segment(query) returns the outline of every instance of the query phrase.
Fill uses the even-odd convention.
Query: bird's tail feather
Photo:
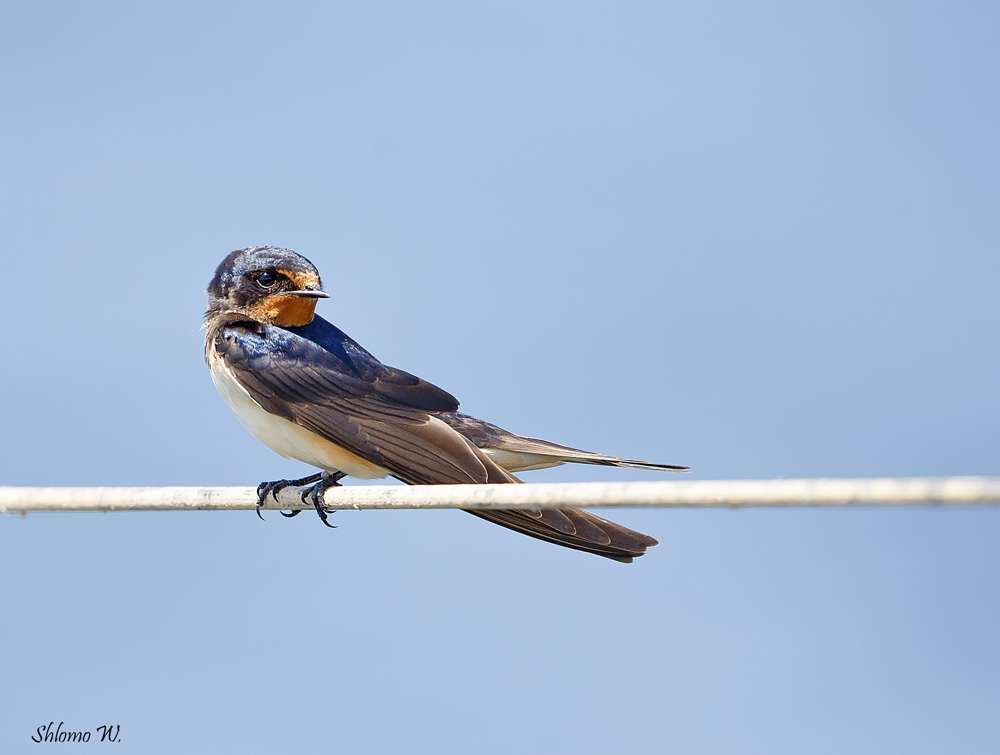
[[[581,509],[502,509],[498,510],[467,510],[471,514],[523,534],[566,547],[594,554],[624,563],[630,563],[658,542],[654,538],[632,530]],[[521,483],[512,472],[561,463],[565,460],[596,464],[677,471],[686,468],[616,458],[595,454],[509,433],[496,426],[456,412],[436,415],[461,434],[484,466],[488,483]]]
[[[580,509],[538,510],[468,510],[471,514],[529,536],[570,548],[594,554],[625,563],[631,563],[635,557],[643,555],[647,548],[657,544],[657,540]]]
[[[579,455],[564,459],[569,462],[648,470],[676,472],[688,471],[690,467],[684,466],[672,465],[611,457],[595,454]]]
[[[654,538],[629,529],[591,513],[578,509],[531,509],[527,510],[502,509],[498,510],[467,510],[471,514],[526,535],[566,547],[591,553],[621,562],[631,563],[633,558],[643,555],[646,549],[658,543]],[[522,483],[520,479],[494,462],[484,451],[474,446],[470,445],[479,456],[487,471],[487,483]]]
[[[519,472],[556,466],[569,462],[659,471],[680,472],[688,471],[689,467],[621,458],[582,450],[535,438],[517,435],[495,425],[459,412],[438,413],[439,418],[461,434],[471,443],[486,453],[495,463],[511,472]]]

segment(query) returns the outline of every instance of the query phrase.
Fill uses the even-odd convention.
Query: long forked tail
[[[687,467],[630,460],[588,452],[532,438],[518,436],[494,425],[457,412],[449,412],[436,415],[466,438],[478,451],[488,473],[489,482],[521,482],[512,472],[556,466],[566,462],[574,462],[667,471],[685,471]],[[646,549],[657,544],[655,539],[581,509],[539,510],[504,510],[468,510],[471,514],[526,535],[567,547],[626,563],[645,553]]]
[[[689,467],[627,459],[581,450],[534,438],[517,435],[492,424],[458,412],[448,412],[436,415],[468,439],[498,465],[511,472],[519,472],[552,467],[569,462],[659,471],[680,472],[688,471]]]
[[[598,555],[624,563],[631,563],[635,557],[643,555],[647,548],[657,544],[657,540],[649,536],[639,533],[580,509],[542,510],[470,510],[469,513],[521,533],[566,547]]]

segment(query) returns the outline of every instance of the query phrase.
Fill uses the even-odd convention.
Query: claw
[[[265,521],[261,513],[261,507],[267,495],[267,489],[270,483],[262,482],[257,486],[257,501],[255,509],[258,517],[263,521]]]
[[[328,513],[335,513],[335,510],[328,509],[325,504],[325,489],[320,492],[318,483],[313,489],[311,498],[314,506],[323,524],[330,528],[336,528],[336,526],[329,523],[328,518]]]
[[[327,511],[330,511],[324,508],[325,507],[318,506],[316,510],[324,525],[330,528],[337,528],[337,526],[329,523]],[[329,513],[335,513],[334,511]]]
[[[256,512],[259,518],[263,520],[261,512],[261,508],[269,494],[278,502],[277,494],[283,489],[290,486],[300,486],[316,482],[323,479],[323,473],[317,473],[307,477],[295,480],[289,480],[285,479],[269,482],[266,481],[259,484],[257,488],[257,495]],[[296,515],[299,511],[295,511],[289,515],[282,514],[287,517]]]
[[[299,495],[304,504],[309,496],[323,524],[331,528],[337,528],[328,522],[328,513],[335,513],[335,510],[328,509],[325,505],[324,495],[329,488],[339,486],[339,480],[346,476],[342,471],[330,474],[325,474],[321,475],[320,480],[310,487],[303,490]]]

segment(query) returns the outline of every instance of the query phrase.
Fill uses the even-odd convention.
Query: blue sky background
[[[0,251],[5,277],[0,485],[250,485],[307,470],[272,453],[244,431],[215,392],[202,359],[203,288],[227,251],[256,243],[288,246],[312,259],[333,297],[318,310],[384,360],[456,393],[465,410],[516,431],[594,450],[694,467],[690,478],[1000,474],[1000,47],[997,3],[532,3],[7,3],[0,6]],[[523,538],[459,512],[340,512],[333,532],[311,517],[218,513],[45,514],[0,518],[0,751],[28,752],[36,726],[54,720],[76,730],[120,723],[123,752],[580,753],[996,753],[1000,747],[1000,510],[618,511],[617,518],[662,543],[630,567]],[[526,474],[531,481],[657,479],[650,473],[581,467]]]

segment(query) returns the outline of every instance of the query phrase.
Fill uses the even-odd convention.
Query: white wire
[[[1000,477],[949,477],[945,478],[873,478],[851,479],[827,478],[799,479],[560,483],[488,485],[388,486],[348,486],[329,489],[324,500],[331,509],[398,509],[443,508],[485,509],[520,508],[816,506],[939,504],[1000,504]],[[245,487],[64,487],[0,487],[0,512],[59,511],[208,510],[252,509],[256,502],[256,489]],[[279,493],[279,503],[269,497],[264,509],[295,509],[312,508],[298,498],[299,489],[289,488]]]

